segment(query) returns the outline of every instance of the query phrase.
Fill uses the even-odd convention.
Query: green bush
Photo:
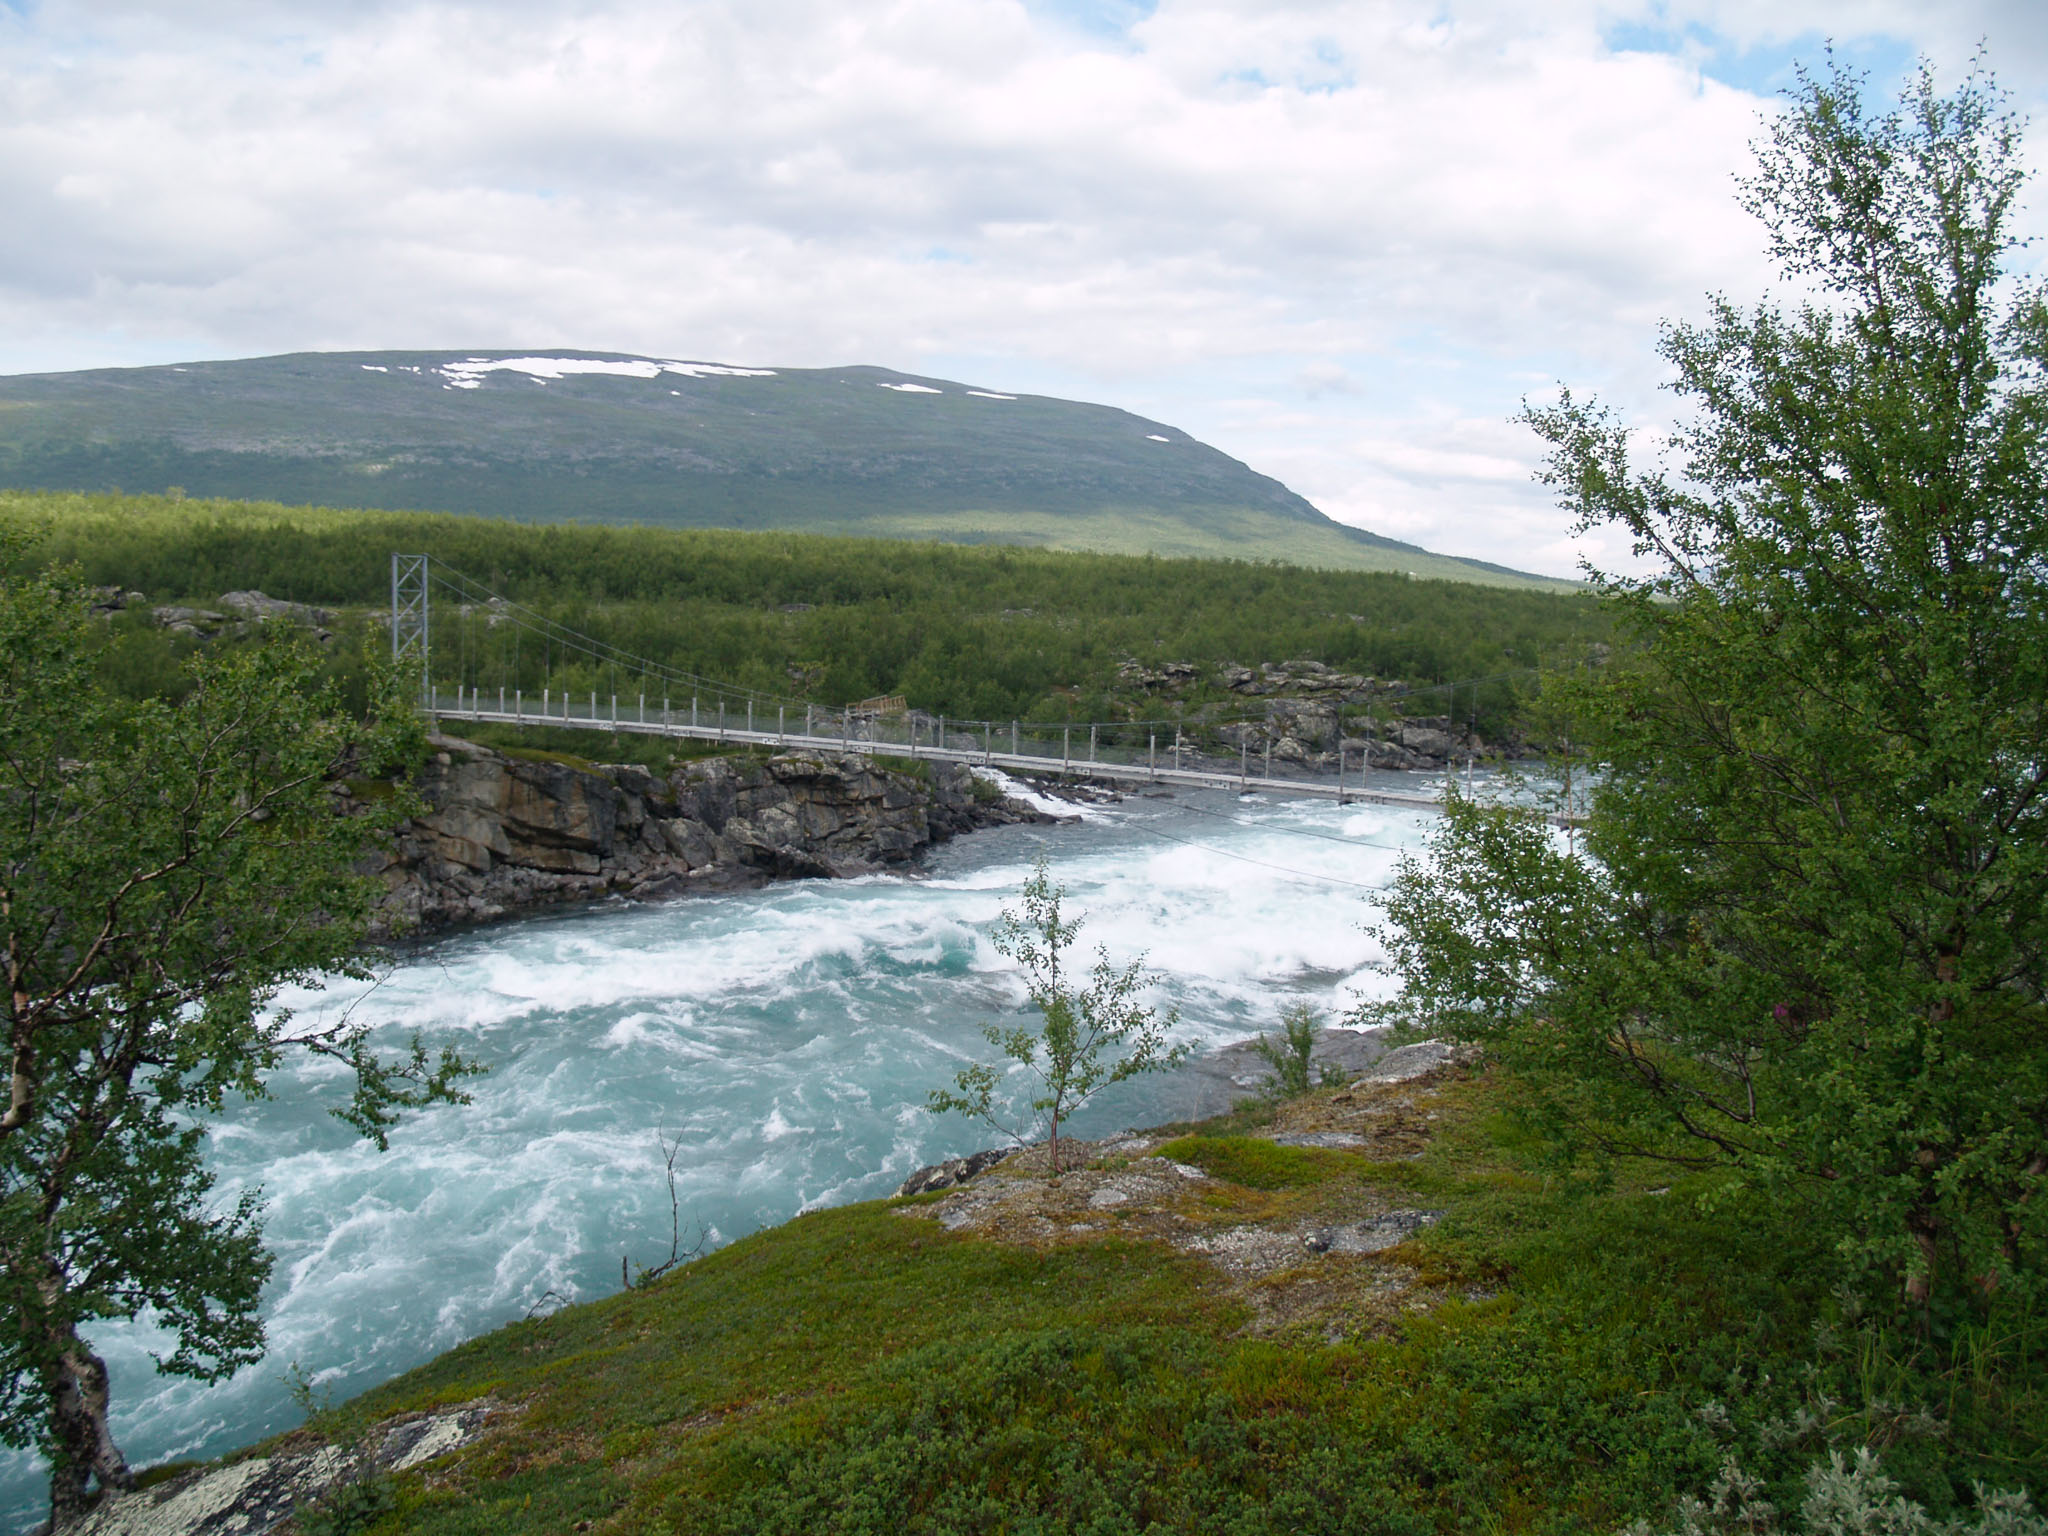
[[[1280,1039],[1275,1040],[1262,1033],[1251,1047],[1272,1071],[1272,1077],[1259,1089],[1262,1096],[1280,1101],[1302,1097],[1318,1084],[1312,1061],[1320,1013],[1305,1002],[1291,1007],[1282,1014]],[[1341,1080],[1342,1074],[1326,1064],[1319,1073],[1321,1086],[1329,1086]]]
[[[396,1507],[396,1490],[391,1476],[360,1466],[354,1475],[330,1489],[318,1499],[299,1506],[294,1516],[302,1536],[357,1536],[373,1527]]]
[[[1435,1528],[1402,1497],[1393,1450],[1352,1440],[1335,1426],[1292,1414],[1249,1417],[1219,1376],[1220,1352],[1208,1341],[1172,1329],[1062,1330],[917,1351],[890,1366],[859,1411],[826,1413],[803,1435],[744,1433],[724,1456],[729,1480],[712,1489],[699,1529],[742,1536],[1018,1532],[1135,1536],[1161,1532],[1327,1532],[1331,1536],[1422,1536]]]

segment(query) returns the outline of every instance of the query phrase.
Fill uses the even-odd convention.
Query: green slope
[[[1835,1271],[1790,1202],[1763,1196],[1635,1166],[1596,1190],[1529,1176],[1498,1144],[1517,1090],[1496,1073],[1428,1095],[1428,1144],[1402,1156],[1281,1147],[1236,1135],[1273,1117],[1249,1110],[1157,1151],[1203,1168],[1215,1180],[1169,1205],[1092,1204],[1084,1190],[1129,1163],[1120,1155],[1064,1181],[1080,1188],[1002,1235],[949,1231],[916,1215],[927,1196],[818,1211],[748,1237],[648,1285],[486,1334],[313,1422],[316,1433],[341,1441],[382,1417],[490,1397],[516,1408],[480,1446],[400,1482],[372,1536],[775,1536],[895,1536],[1086,1532],[1096,1536],[1446,1536],[1459,1531],[1575,1536],[1662,1516],[1736,1454],[1782,1504],[1796,1505],[1821,1436],[1767,1435],[1812,1401],[1852,1445],[1868,1432],[1908,1497],[1949,1509],[1979,1476],[2009,1487],[2038,1475],[2043,1448],[2025,1348],[1948,1386],[1884,1350],[1874,1329],[1853,1336],[1879,1359],[1817,1329]],[[1371,1255],[1330,1255],[1243,1282],[1191,1252],[1196,1235],[1293,1234],[1391,1203],[1446,1213],[1416,1240]],[[1893,1429],[1906,1411],[1877,1393],[1951,1404],[1943,1432],[1915,1443]]]
[[[195,495],[370,508],[443,510],[520,519],[807,531],[1031,545],[1061,549],[1268,560],[1333,569],[1385,570],[1501,585],[1569,585],[1478,562],[1453,559],[1333,522],[1283,485],[1175,429],[1114,408],[1036,396],[1014,397],[881,369],[741,370],[593,353],[547,352],[526,369],[471,367],[522,355],[379,351],[0,378],[0,485],[73,490],[182,488]]]

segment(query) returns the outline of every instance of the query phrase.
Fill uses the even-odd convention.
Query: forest
[[[40,530],[24,561],[73,564],[87,583],[144,595],[115,615],[106,666],[133,691],[174,688],[177,657],[202,642],[157,627],[154,607],[217,605],[222,593],[247,590],[335,611],[331,668],[358,676],[362,636],[389,606],[392,553],[427,553],[439,571],[671,672],[693,674],[763,698],[834,707],[885,694],[947,718],[1053,722],[1220,718],[1248,707],[1216,680],[1219,667],[1306,658],[1381,681],[1394,713],[1454,716],[1492,741],[1517,729],[1543,669],[1584,655],[1610,637],[1610,623],[1591,597],[1263,563],[1072,553],[1010,547],[724,531],[517,523],[486,518],[187,499],[175,491],[162,496],[0,492],[0,520]],[[539,647],[483,599],[464,604],[436,585],[436,680],[620,693],[640,691],[630,670]],[[1171,662],[1194,670],[1166,687],[1142,675]]]

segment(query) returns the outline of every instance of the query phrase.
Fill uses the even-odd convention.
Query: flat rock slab
[[[1364,1082],[1380,1084],[1411,1082],[1440,1071],[1464,1059],[1467,1054],[1447,1042],[1426,1040],[1386,1051],[1362,1073]]]
[[[431,1413],[413,1415],[376,1426],[359,1449],[330,1445],[195,1470],[140,1491],[105,1498],[84,1520],[68,1528],[65,1536],[263,1536],[284,1526],[299,1506],[315,1501],[345,1481],[371,1473],[401,1473],[476,1442],[493,1414],[504,1411],[501,1404],[485,1399]]]
[[[1025,1169],[1024,1158],[1043,1149],[1031,1147],[984,1176],[948,1188],[937,1203],[906,1208],[901,1214],[935,1220],[946,1229],[1035,1244],[1070,1241],[1113,1228],[1128,1237],[1153,1236],[1182,1251],[1202,1255],[1234,1281],[1251,1281],[1311,1264],[1324,1255],[1370,1255],[1394,1248],[1440,1218],[1440,1211],[1397,1209],[1346,1222],[1320,1225],[1213,1222],[1185,1202],[1216,1184],[1203,1170],[1149,1152],[1150,1139],[1126,1136],[1103,1143],[1077,1143],[1077,1161],[1056,1184]]]
[[[1489,1294],[1456,1274],[1434,1274],[1406,1244],[1443,1217],[1442,1211],[1391,1206],[1394,1191],[1369,1178],[1335,1177],[1278,1193],[1244,1187],[1159,1154],[1168,1140],[1158,1133],[1127,1132],[1096,1142],[1061,1140],[1063,1177],[1050,1181],[1044,1143],[1019,1149],[973,1177],[897,1208],[899,1217],[938,1224],[951,1232],[1044,1250],[1060,1244],[1109,1240],[1155,1242],[1202,1261],[1212,1280],[1247,1309],[1247,1334],[1340,1339],[1395,1336],[1406,1317],[1428,1312],[1450,1296],[1479,1301]],[[1382,1053],[1373,1060],[1392,1081],[1375,1083],[1368,1075],[1274,1106],[1271,1124],[1247,1133],[1295,1146],[1339,1148],[1374,1164],[1424,1155],[1443,1110],[1467,1054],[1435,1047]]]
[[[1305,1261],[1304,1247],[1299,1234],[1257,1225],[1239,1225],[1188,1233],[1177,1246],[1206,1257],[1230,1278],[1240,1282],[1256,1280],[1297,1267]]]
[[[1339,1131],[1313,1131],[1311,1132],[1277,1133],[1265,1138],[1280,1146],[1325,1148],[1343,1150],[1358,1150],[1370,1145],[1369,1139],[1364,1135]]]

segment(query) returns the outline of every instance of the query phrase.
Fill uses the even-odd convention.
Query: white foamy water
[[[1401,848],[1419,845],[1427,816],[1383,808],[1188,792],[1091,808],[1084,824],[983,831],[938,850],[917,875],[799,883],[650,907],[611,905],[456,935],[410,953],[379,981],[283,999],[305,1021],[348,1010],[395,1050],[416,1030],[490,1065],[467,1108],[439,1108],[403,1122],[382,1155],[330,1117],[347,1084],[333,1064],[302,1062],[275,1078],[273,1100],[236,1108],[210,1136],[222,1201],[260,1185],[276,1269],[265,1301],[270,1357],[213,1387],[155,1375],[146,1325],[110,1325],[95,1337],[113,1372],[117,1435],[135,1464],[220,1453],[298,1422],[282,1374],[294,1363],[338,1401],[552,1300],[587,1300],[619,1289],[621,1255],[646,1264],[667,1258],[670,1208],[656,1133],[681,1137],[677,1184],[686,1224],[703,1223],[720,1243],[814,1207],[887,1195],[917,1166],[993,1144],[986,1128],[923,1111],[926,1093],[987,1052],[982,1024],[1021,1021],[1022,986],[987,934],[1042,849],[1087,922],[1080,941],[1121,963],[1143,951],[1159,977],[1153,1002],[1180,1010],[1176,1036],[1204,1049],[1271,1027],[1284,1007],[1305,998],[1335,1016],[1386,986],[1364,927]],[[1081,1136],[1169,1119],[1192,1108],[1188,1084],[1158,1076],[1119,1086],[1075,1119]],[[36,1463],[19,1453],[0,1463],[0,1522],[19,1530],[41,1517],[43,1489]]]

